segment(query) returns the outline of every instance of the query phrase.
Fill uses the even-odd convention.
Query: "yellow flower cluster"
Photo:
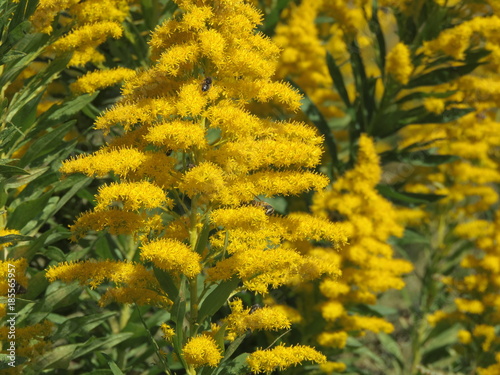
[[[112,302],[129,303],[136,303],[142,305],[153,305],[164,307],[171,305],[171,301],[161,292],[161,289],[152,271],[147,270],[143,265],[135,263],[105,260],[101,261],[69,262],[50,267],[47,271],[46,276],[50,282],[60,280],[67,283],[75,280],[79,281],[81,285],[87,285],[94,289],[96,288],[107,280],[111,281],[116,285],[109,289],[102,297],[100,301],[101,306]]]
[[[30,20],[37,31],[48,34],[53,32],[53,21],[58,18],[59,22],[64,25],[71,24],[72,28],[70,33],[60,38],[49,47],[49,52],[60,54],[69,51],[74,52],[69,65],[83,65],[89,62],[98,63],[104,61],[105,57],[95,49],[108,38],[120,38],[123,32],[121,24],[129,13],[128,0],[93,0],[82,2],[75,0],[41,0]]]
[[[212,337],[205,335],[200,335],[190,339],[182,349],[182,353],[187,363],[195,367],[206,366],[216,367],[222,358],[221,351]]]
[[[282,371],[292,366],[296,366],[304,361],[312,361],[321,364],[326,362],[326,357],[311,347],[298,345],[288,347],[283,345],[279,345],[274,348],[269,350],[258,350],[251,354],[247,358],[247,362],[252,372],[257,373],[265,372],[270,373],[275,370]]]
[[[346,331],[366,330],[390,332],[394,329],[391,324],[379,318],[349,315],[345,307],[348,303],[358,303],[375,304],[377,300],[377,293],[383,292],[391,288],[400,289],[406,285],[400,276],[413,270],[411,263],[403,260],[393,259],[393,250],[386,242],[389,236],[402,236],[403,227],[397,222],[397,212],[391,203],[378,194],[375,188],[381,177],[381,169],[373,141],[363,134],[359,141],[359,147],[356,165],[335,182],[330,189],[316,194],[313,199],[313,211],[333,221],[342,220],[347,229],[349,243],[340,254],[342,275],[340,279],[328,278],[321,282],[320,290],[328,300],[321,306],[323,316],[331,325],[338,324]],[[340,348],[344,346],[347,335],[343,330],[330,331],[326,329],[318,338],[320,344]]]
[[[189,329],[182,343],[182,356],[190,371],[199,366],[218,366],[224,349],[209,333],[200,334],[197,318],[200,289],[204,295],[214,284],[238,278],[247,290],[263,294],[281,285],[290,285],[339,273],[337,258],[316,252],[303,253],[297,245],[310,241],[323,241],[336,248],[348,242],[344,225],[308,214],[276,215],[272,207],[261,200],[279,195],[298,195],[305,191],[322,189],[330,183],[328,177],[314,170],[321,161],[323,138],[312,128],[302,122],[259,117],[249,112],[256,103],[266,103],[285,110],[296,111],[300,106],[300,96],[288,83],[273,81],[279,49],[270,39],[254,31],[263,16],[244,0],[200,1],[178,0],[179,10],[152,33],[150,44],[153,62],[150,68],[134,72],[124,71],[95,72],[81,78],[73,86],[76,91],[89,92],[100,87],[124,78],[123,97],[96,120],[95,127],[108,135],[115,126],[122,129],[102,149],[90,155],[83,155],[64,162],[61,169],[62,174],[82,173],[91,177],[113,176],[116,181],[101,187],[95,197],[95,208],[79,217],[71,229],[76,238],[91,230],[106,230],[112,234],[131,234],[141,241],[139,260],[172,276],[173,282],[180,291],[186,282],[190,291],[180,297],[189,299]],[[77,280],[94,288],[107,280],[116,284],[102,297],[101,304],[113,301],[168,307],[170,300],[161,290],[153,272],[140,263],[101,261],[90,261],[53,266],[47,273],[48,280]],[[226,336],[233,339],[249,330],[276,330],[290,327],[291,323],[282,307],[267,306],[252,312],[235,302],[231,304],[233,311],[224,321],[227,327]],[[312,348],[304,346],[280,348],[257,352],[251,365],[254,370],[287,367],[308,359],[322,364],[326,358]],[[167,339],[175,337],[175,332],[165,326],[163,331]],[[206,276],[206,285],[197,285]]]

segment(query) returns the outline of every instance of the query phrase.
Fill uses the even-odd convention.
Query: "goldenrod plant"
[[[0,136],[2,159],[0,166],[0,290],[1,336],[0,371],[13,374],[75,373],[227,375],[246,374],[497,374],[500,368],[498,272],[499,225],[498,188],[500,180],[498,103],[500,6],[496,0],[105,0],[0,0]]]

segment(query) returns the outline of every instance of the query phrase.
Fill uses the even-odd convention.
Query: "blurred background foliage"
[[[276,289],[264,298],[242,292],[237,295],[248,305],[279,304],[293,316],[295,329],[280,340],[313,345],[326,354],[331,365],[298,367],[285,373],[408,374],[498,374],[499,368],[500,250],[498,200],[500,127],[498,122],[500,49],[498,5],[494,0],[345,1],[335,0],[256,0],[252,3],[264,13],[260,29],[283,49],[276,78],[288,81],[303,94],[302,108],[296,117],[313,125],[324,138],[325,155],[320,170],[332,179],[329,196],[310,193],[299,196],[267,199],[279,215],[308,210],[337,222],[351,221],[357,230],[348,250],[338,252],[342,267],[364,277],[340,280],[347,291],[333,296],[325,292],[325,282]],[[73,32],[97,21],[83,18],[77,3],[61,2],[37,18],[37,0],[0,1],[0,105],[1,131],[0,194],[3,261],[16,262],[17,279],[27,291],[16,300],[20,367],[10,372],[38,373],[161,374],[157,353],[169,346],[160,338],[159,325],[170,318],[168,312],[145,307],[110,305],[103,309],[98,306],[99,291],[60,283],[48,284],[43,271],[51,264],[92,258],[124,260],[129,237],[97,233],[71,243],[68,227],[78,215],[94,206],[94,195],[103,181],[75,175],[61,179],[58,168],[68,157],[97,150],[105,141],[102,133],[91,128],[95,118],[121,96],[118,84],[85,94],[72,92],[70,85],[89,71],[114,68],[143,69],[151,64],[148,47],[151,30],[172,16],[178,7],[172,0],[114,1],[106,5],[120,10],[119,16],[103,11],[98,21],[119,23],[120,36],[112,36],[94,45],[98,55],[87,56],[77,48],[56,54],[50,47]],[[381,167],[379,180],[372,184],[363,180],[363,162],[375,171],[378,164],[359,146],[363,133],[371,138]],[[397,278],[408,272],[404,283],[378,289],[370,284],[370,268]],[[241,374],[246,372],[238,356],[248,351],[241,345],[220,374]],[[244,342],[249,347],[268,347],[277,337],[262,333]],[[375,266],[382,256],[369,250],[384,243],[392,248],[383,265]],[[256,113],[286,118],[278,107],[255,106]],[[359,199],[352,210],[331,207],[332,203]],[[340,303],[338,315],[326,314],[328,303]],[[352,323],[353,317],[371,318],[364,327]],[[213,318],[221,318],[230,311],[225,305]],[[354,250],[366,251],[362,261],[357,260]],[[78,52],[83,56],[77,65],[70,62]],[[180,368],[171,368],[172,373],[185,373]],[[331,332],[330,340],[320,334]]]

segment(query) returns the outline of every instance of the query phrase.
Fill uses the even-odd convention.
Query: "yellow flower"
[[[153,262],[158,268],[168,271],[174,271],[177,273],[181,273],[190,278],[195,277],[201,272],[200,255],[194,252],[181,242],[170,239],[158,239],[158,240],[146,243],[141,247],[141,259]]]
[[[127,68],[114,68],[116,69],[104,70],[99,70],[88,73],[83,76],[78,78],[78,80],[70,85],[71,90],[75,93],[92,93],[96,91],[116,84],[131,77],[135,76],[135,71]]]
[[[303,361],[312,361],[321,364],[326,362],[326,357],[311,347],[302,345],[293,346],[287,347],[282,344],[270,350],[258,350],[250,354],[247,358],[247,362],[252,372],[257,373],[265,372],[269,373],[275,370],[282,371],[292,366],[295,366]]]
[[[400,42],[391,50],[387,56],[386,61],[386,73],[391,75],[400,83],[404,85],[408,83],[413,70],[409,48],[405,44]]]
[[[221,352],[215,341],[212,337],[205,335],[198,335],[198,336],[191,338],[182,349],[182,353],[187,363],[196,367],[204,366],[207,365],[213,367],[217,366],[222,358]]]

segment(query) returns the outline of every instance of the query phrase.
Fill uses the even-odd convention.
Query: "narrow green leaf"
[[[61,143],[63,143],[63,137],[67,134],[69,130],[76,122],[76,120],[73,120],[66,123],[39,137],[30,147],[22,157],[19,162],[19,166],[23,167],[27,165],[35,159],[49,153],[53,150],[60,147]]]
[[[202,230],[198,238],[198,240],[195,247],[195,252],[199,254],[203,254],[201,253],[206,249],[208,241],[208,238],[210,230],[210,226],[208,223],[204,223]]]
[[[134,335],[130,332],[121,332],[102,338],[97,338],[97,339],[93,337],[86,342],[74,351],[73,358],[77,358],[94,351],[99,348],[103,347],[107,349],[112,348],[122,343]]]
[[[205,318],[213,315],[224,305],[231,294],[237,287],[240,281],[236,276],[230,279],[225,281],[221,281],[219,285],[204,299],[199,310],[198,315],[198,323],[202,323],[205,319]]]
[[[233,341],[231,343],[228,347],[225,352],[223,361],[225,361],[230,358],[232,354],[236,351],[243,341],[245,339],[246,335],[244,334],[240,336]]]
[[[404,103],[408,101],[417,100],[428,98],[443,98],[441,99],[447,98],[454,94],[458,92],[458,90],[450,90],[452,91],[438,92],[425,92],[419,91],[411,93],[397,100],[395,103],[400,104]]]
[[[399,192],[395,190],[391,187],[387,185],[378,185],[377,188],[378,192],[385,197],[402,203],[417,204],[427,204],[436,201],[445,197],[444,195],[428,194],[420,194],[403,192]]]
[[[450,67],[446,68],[442,68],[436,69],[428,73],[412,78],[405,88],[414,88],[424,86],[434,86],[450,82],[461,77],[470,73],[475,70],[479,66],[484,64],[482,63],[476,62],[458,66]]]
[[[174,281],[168,272],[165,271],[156,267],[153,267],[154,273],[159,283],[161,288],[165,291],[167,295],[171,300],[175,300],[179,295],[179,291]]]
[[[378,336],[383,348],[387,353],[391,354],[398,364],[400,369],[405,368],[405,360],[400,347],[398,343],[390,336],[383,332],[379,332]]]
[[[102,353],[103,356],[107,359],[108,363],[108,365],[113,374],[114,375],[124,375],[124,374],[118,366],[113,360],[112,358],[105,353]]]
[[[34,238],[30,236],[18,235],[14,234],[10,234],[5,236],[0,236],[0,244],[4,244],[6,243],[24,241],[29,241],[33,239]]]
[[[93,94],[87,94],[81,95],[73,99],[57,105],[52,106],[48,111],[41,115],[37,121],[38,126],[34,129],[34,133],[38,133],[40,131],[59,123],[61,123],[69,119],[73,116],[78,113],[86,106],[94,100],[98,93]]]
[[[414,124],[431,124],[448,123],[457,120],[462,117],[476,110],[473,108],[452,108],[444,111],[440,114],[428,113],[421,117],[414,120],[406,121],[404,123],[405,125]]]
[[[244,368],[248,367],[246,360],[249,355],[248,353],[242,353],[232,360],[225,362],[223,361],[217,370],[214,375],[238,375],[248,373]]]
[[[384,153],[381,155],[382,163],[384,164],[390,162],[400,162],[405,163],[416,166],[426,166],[431,167],[441,165],[455,161],[459,158],[454,155],[440,155],[432,154],[427,150],[423,150],[419,151],[415,151],[411,152],[407,151],[393,151]]]
[[[375,34],[378,46],[379,47],[375,49],[377,54],[377,63],[382,74],[384,74],[385,70],[386,45],[384,36],[378,17],[378,1],[374,0],[373,3],[372,17],[369,23],[370,30]]]
[[[67,369],[70,362],[73,358],[74,352],[83,344],[71,344],[59,346],[35,358],[32,365],[31,365],[35,371],[41,372],[42,370],[49,369]]]
[[[29,175],[30,173],[21,168],[15,166],[7,165],[0,165],[0,175],[4,177],[5,178],[10,177],[16,175]]]
[[[351,105],[347,90],[345,86],[344,80],[342,74],[333,57],[328,51],[326,57],[328,69],[334,85],[336,89],[343,101],[347,108],[351,106]]]
[[[15,210],[9,215],[7,227],[13,229],[21,230],[29,221],[39,218],[43,210],[47,204],[53,192],[49,191],[39,197],[34,199],[25,201],[15,208]]]

